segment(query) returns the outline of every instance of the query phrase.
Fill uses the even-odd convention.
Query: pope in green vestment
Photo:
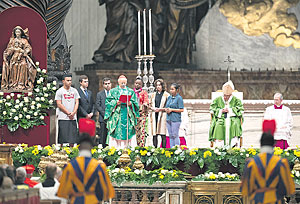
[[[110,90],[109,94],[106,99],[105,106],[106,104],[105,115],[104,120],[107,120],[108,140],[111,137],[117,140],[126,140],[124,141],[131,140],[135,135],[135,127],[137,123],[137,117],[139,117],[139,107],[137,98],[135,92],[131,89],[126,86],[127,82],[127,78],[123,75],[119,77],[118,83],[119,81],[119,86]],[[121,103],[119,100],[121,95],[126,95],[131,96],[131,98],[127,108],[126,103]],[[127,130],[128,132],[128,139],[127,136]],[[123,85],[122,82],[126,82]],[[128,130],[126,129],[128,124]],[[127,115],[128,112],[128,117]]]
[[[243,113],[244,109],[241,100],[236,97],[232,95],[234,88],[233,83],[230,81],[223,85],[223,96],[218,97],[214,99],[210,106],[210,112],[212,116],[211,124],[209,132],[209,140],[216,142],[224,142],[224,145],[228,145],[232,146],[237,144],[238,140],[242,135],[242,127]]]

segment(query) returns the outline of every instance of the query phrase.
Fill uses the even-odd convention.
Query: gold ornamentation
[[[226,196],[228,197],[224,197],[224,204],[242,204],[242,200],[241,199],[243,198],[236,196]]]
[[[59,167],[63,169],[64,167],[70,160],[64,151],[54,151],[54,152],[51,156],[45,157],[41,157],[40,162],[38,166],[40,175],[44,174],[46,166],[50,163],[54,163]]]
[[[293,167],[293,170],[298,171],[300,171],[300,161],[299,160],[295,160],[295,163]]]
[[[143,163],[141,161],[140,157],[138,156],[137,155],[136,160],[133,165],[133,169],[137,169],[142,170],[144,167]]]
[[[123,150],[123,152],[118,161],[118,164],[120,168],[124,168],[129,166],[131,164],[131,160],[128,154],[128,151],[127,150]]]
[[[212,196],[202,195],[204,196],[199,196],[196,201],[195,204],[212,204],[216,203],[214,201],[214,199],[212,199]]]

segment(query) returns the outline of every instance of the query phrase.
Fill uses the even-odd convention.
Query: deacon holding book
[[[110,94],[107,96],[105,104],[106,105],[104,121],[105,119],[107,122],[109,145],[118,148],[124,148],[130,146],[136,146],[135,127],[137,123],[137,117],[139,117],[139,107],[137,98],[135,92],[131,89],[127,87],[127,78],[123,75],[121,75],[118,80],[119,85],[115,88],[111,89]]]

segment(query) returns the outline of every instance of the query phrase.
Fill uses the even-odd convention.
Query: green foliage
[[[133,170],[128,167],[124,169],[123,169],[112,167],[113,168],[108,168],[109,176],[110,174],[111,181],[117,183],[117,185],[121,185],[122,183],[129,182],[133,182],[138,184],[142,183],[151,185],[156,182],[167,183],[171,182],[172,181],[186,181],[185,176],[190,176],[190,174],[185,173],[181,171],[172,170],[168,170],[162,169],[162,168],[151,171],[143,170],[145,169],[139,170]]]
[[[185,165],[184,172],[190,172],[190,167],[195,164],[198,165],[202,172],[217,174],[221,171],[227,171],[225,167],[232,166],[231,173],[237,172],[241,176],[245,165],[245,160],[250,159],[259,153],[258,149],[250,148],[246,149],[234,148],[197,148],[187,149],[179,147],[170,148],[170,149],[147,147],[136,147],[126,149],[127,152],[132,162],[129,166],[130,169],[138,156],[148,171],[140,172],[142,175],[134,175],[133,171],[128,171],[122,178],[119,174],[114,180],[118,183],[126,182],[132,179],[137,182],[144,182],[145,178],[149,179],[149,182],[155,182],[159,180],[154,176],[160,174],[156,171],[166,170],[162,172],[171,171],[178,171],[179,166],[183,163]],[[56,150],[65,151],[69,158],[72,159],[78,155],[78,146],[72,147],[56,145],[43,147],[39,146],[35,146],[29,147],[25,144],[19,144],[12,153],[14,164],[17,167],[27,164],[33,164],[37,169],[41,156],[49,156]],[[100,146],[96,146],[91,151],[93,157],[98,159],[100,156],[112,172],[118,166],[118,161],[124,150],[111,147],[101,148]],[[300,156],[300,149],[298,148],[293,150],[289,149],[284,151],[274,148],[274,154],[286,158],[292,167],[297,159],[298,160]],[[168,178],[168,175],[164,175],[164,179],[159,182],[167,182],[174,178]],[[295,170],[294,175],[295,179],[300,179],[300,173]],[[149,172],[152,172],[150,179]]]

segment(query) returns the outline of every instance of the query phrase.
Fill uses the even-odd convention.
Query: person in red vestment
[[[22,167],[26,170],[27,175],[25,180],[24,183],[29,185],[30,188],[33,188],[37,183],[38,185],[38,182],[31,180],[33,173],[35,169],[36,168],[32,165],[27,165]]]

